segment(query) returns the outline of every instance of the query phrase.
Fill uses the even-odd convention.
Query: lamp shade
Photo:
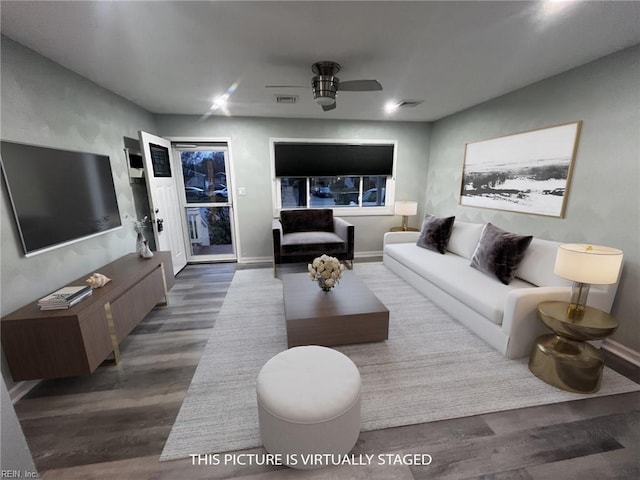
[[[555,274],[563,278],[576,282],[590,284],[612,284],[617,282],[623,258],[623,252],[618,249],[603,246],[579,244],[562,244],[558,248],[554,270]]]
[[[394,207],[394,213],[397,215],[412,216],[417,214],[417,202],[413,201],[396,201]]]

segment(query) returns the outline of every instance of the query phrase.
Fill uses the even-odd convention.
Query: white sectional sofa
[[[383,258],[384,264],[498,351],[508,358],[519,358],[529,355],[534,341],[539,335],[550,332],[537,317],[537,304],[544,301],[569,301],[572,283],[553,274],[558,242],[533,238],[517,271],[516,277],[508,286],[494,278],[471,267],[470,262],[482,232],[483,224],[455,221],[445,254],[416,246],[420,232],[387,232],[384,237]],[[610,313],[618,283],[611,285],[592,285],[589,293],[588,304]]]

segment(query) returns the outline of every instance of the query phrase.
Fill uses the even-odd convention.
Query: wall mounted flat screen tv
[[[28,256],[121,227],[121,221],[109,157],[105,155],[77,152],[2,141],[0,147],[3,173],[25,254]]]

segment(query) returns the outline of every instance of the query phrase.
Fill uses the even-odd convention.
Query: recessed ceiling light
[[[237,88],[238,84],[234,83],[228,88],[225,93],[215,98],[212,105],[211,104],[210,110],[216,110],[220,109],[224,110],[228,102],[230,96]]]
[[[210,108],[212,110],[217,110],[226,106],[228,99],[229,95],[227,93],[216,98]]]
[[[418,100],[402,99],[404,100],[397,101],[393,100],[386,103],[384,109],[387,114],[391,114],[400,108],[413,108],[423,103],[423,100]]]
[[[574,5],[576,2],[576,0],[546,0],[542,2],[542,11],[546,16],[550,16],[558,14],[564,11],[569,7]]]
[[[399,105],[397,101],[390,101],[385,104],[385,105],[384,109],[387,114],[391,114],[395,112],[398,108]]]

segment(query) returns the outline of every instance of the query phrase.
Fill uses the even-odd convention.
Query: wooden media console
[[[120,358],[118,345],[149,312],[159,303],[167,301],[167,293],[175,283],[170,252],[155,252],[151,259],[143,259],[132,253],[94,270],[107,276],[112,280],[101,288],[94,289],[93,294],[69,309],[41,311],[35,301],[1,319],[1,342],[14,381],[74,376],[92,373],[99,365],[113,353],[116,364]],[[70,285],[83,285],[91,271],[86,276],[70,283]]]

